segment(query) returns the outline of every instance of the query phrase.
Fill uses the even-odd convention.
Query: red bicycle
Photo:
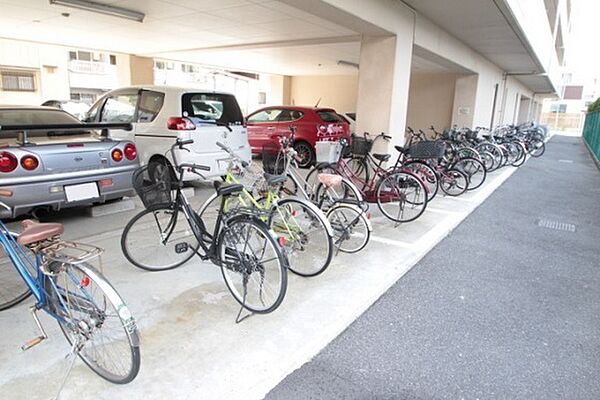
[[[422,215],[428,205],[427,187],[419,177],[410,170],[400,169],[388,170],[382,166],[392,157],[388,154],[375,154],[367,156],[368,167],[371,173],[366,177],[345,159],[341,157],[336,163],[321,163],[312,168],[307,177],[306,181],[311,182],[316,179],[319,173],[325,172],[338,174],[352,181],[361,193],[365,201],[372,203],[377,203],[378,207],[387,218],[397,223],[413,221]],[[341,138],[340,143],[345,149],[348,145],[348,141]]]

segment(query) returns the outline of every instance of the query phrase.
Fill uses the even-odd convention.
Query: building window
[[[35,74],[32,72],[25,72],[1,71],[2,81],[2,87],[4,91],[35,91]]]
[[[156,61],[155,64],[156,69],[159,69],[164,70],[165,68],[165,62],[161,61]]]
[[[111,55],[113,54],[109,55],[109,60],[111,65],[116,65],[116,55]]]
[[[266,104],[266,92],[258,92],[258,103],[259,105],[263,105]]]
[[[551,112],[560,113],[566,113],[567,105],[568,104],[564,104],[554,103],[555,104],[551,104],[550,109]]]
[[[75,51],[69,51],[69,60],[77,60],[77,52]]]

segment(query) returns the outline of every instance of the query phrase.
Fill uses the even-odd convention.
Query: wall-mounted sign
[[[469,115],[470,113],[470,108],[468,107],[459,107],[458,110],[458,114],[461,115]]]

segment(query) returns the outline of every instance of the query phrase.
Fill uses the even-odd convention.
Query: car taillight
[[[124,154],[127,159],[131,161],[136,159],[137,155],[137,150],[134,144],[130,143],[126,145],[124,149]]]
[[[38,167],[39,163],[38,159],[36,157],[29,155],[22,157],[20,161],[21,166],[26,170],[31,171],[35,170]]]
[[[111,154],[112,159],[117,162],[120,162],[123,158],[123,152],[119,149],[114,149]]]
[[[195,130],[196,128],[192,121],[187,118],[177,117],[170,117],[167,122],[167,126],[169,130]]]
[[[17,159],[12,153],[6,152],[0,152],[0,172],[6,173],[14,171],[17,167],[18,163]]]

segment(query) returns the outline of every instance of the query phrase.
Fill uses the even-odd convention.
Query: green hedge
[[[592,103],[588,106],[587,112],[589,113],[597,111],[600,111],[600,98],[598,98]]]
[[[583,132],[584,139],[588,146],[590,150],[594,155],[597,162],[600,162],[600,107],[594,112],[587,112]],[[597,100],[595,103],[599,103]]]

